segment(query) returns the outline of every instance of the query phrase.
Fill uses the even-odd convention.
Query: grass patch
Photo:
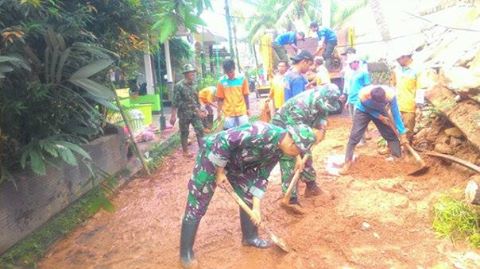
[[[156,144],[153,148],[149,150],[149,152],[147,160],[147,164],[152,170],[158,167],[162,162],[164,158],[180,145],[180,137],[179,133],[176,133],[162,143],[160,143]]]
[[[108,211],[113,211],[113,206],[107,198],[108,189],[113,188],[117,183],[115,178],[105,179],[103,183],[95,187],[45,224],[27,237],[5,252],[0,258],[0,268],[36,268],[36,263],[47,251],[50,245],[59,239],[72,231],[80,224],[103,208]]]
[[[480,228],[479,224],[480,214],[480,210],[476,207],[465,203],[450,196],[445,195],[445,196],[440,197],[433,207],[434,218],[433,223],[433,228],[440,237],[452,239],[452,241],[465,240],[469,242],[472,247],[479,248],[480,246]]]

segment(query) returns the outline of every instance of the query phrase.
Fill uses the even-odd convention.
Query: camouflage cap
[[[331,83],[324,85],[319,88],[320,94],[325,104],[325,109],[329,111],[330,112],[337,111],[340,107],[340,103],[339,99],[340,95],[340,91],[337,85],[332,83]]]
[[[307,152],[315,142],[316,140],[316,136],[312,128],[304,124],[299,124],[297,125],[289,126],[288,125],[287,130],[296,145],[300,150],[303,153]]]
[[[185,64],[183,68],[183,69],[182,73],[184,74],[190,72],[196,72],[196,71],[195,67],[191,64]]]

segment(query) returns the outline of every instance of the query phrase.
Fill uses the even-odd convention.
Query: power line
[[[438,23],[426,18],[420,16],[409,12],[408,11],[404,11],[402,12],[410,16],[427,22],[435,26],[439,26],[452,30],[464,31],[475,32],[480,32],[480,30],[476,29],[469,28],[455,27]]]

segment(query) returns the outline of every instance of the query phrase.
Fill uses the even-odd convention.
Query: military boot
[[[318,186],[315,181],[308,181],[310,182],[306,182],[306,186],[305,193],[304,192],[305,197],[309,197],[318,196],[322,194],[323,192]]]
[[[252,246],[258,248],[266,248],[270,247],[270,242],[266,240],[260,239],[258,236],[258,229],[255,225],[250,219],[248,215],[244,210],[240,208],[240,219],[242,234],[242,244],[246,246]]]
[[[182,267],[190,269],[199,268],[198,263],[194,256],[193,250],[193,246],[195,239],[197,230],[199,225],[199,221],[193,220],[189,220],[183,219],[182,224],[181,232],[180,247],[180,259]]]
[[[298,197],[294,196],[296,197],[290,197],[289,202],[287,203],[282,199],[280,203],[280,206],[288,212],[286,213],[292,213],[296,215],[301,215],[305,214],[305,212],[301,206],[298,200]]]

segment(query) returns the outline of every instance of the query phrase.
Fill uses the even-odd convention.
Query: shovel
[[[257,226],[259,227],[266,231],[273,243],[286,253],[290,252],[290,249],[284,240],[277,236],[262,222]],[[244,211],[252,218],[253,216],[253,212],[251,208],[234,192],[228,188],[221,186],[221,188],[227,192]]]
[[[301,174],[301,170],[295,170],[294,176],[293,177],[285,194],[281,202],[282,207],[283,207],[288,210],[290,210],[297,214],[305,214],[305,212],[299,210],[298,208],[292,207],[289,204],[292,192],[295,186],[296,186]],[[302,157],[302,161],[304,164],[307,158],[307,155],[304,155],[303,159]]]
[[[408,173],[408,175],[417,176],[421,175],[427,172],[429,168],[419,154],[413,149],[409,143],[407,143],[404,145],[410,153],[415,159],[415,160],[419,165],[416,169]],[[393,124],[393,118],[391,114],[387,112],[390,122],[390,127],[394,132],[398,140],[399,136],[398,132],[396,128]]]

